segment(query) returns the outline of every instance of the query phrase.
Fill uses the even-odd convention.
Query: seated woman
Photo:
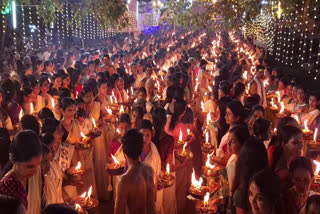
[[[243,124],[236,126],[229,131],[228,146],[228,151],[229,151],[231,155],[228,161],[226,166],[228,178],[229,187],[230,191],[230,195],[231,197],[233,193],[235,189],[234,190],[235,183],[234,185],[235,177],[236,163],[240,153],[241,149],[245,142],[250,136],[250,134],[247,125],[243,123]]]
[[[252,214],[259,214],[266,213],[275,214],[286,213],[284,208],[284,204],[281,195],[281,185],[279,177],[273,173],[271,169],[267,168],[254,175],[250,181],[249,186],[249,194],[248,196]]]
[[[294,159],[302,154],[303,142],[303,138],[301,130],[299,128],[291,126],[284,126],[279,135],[279,141],[280,143],[275,149],[272,156],[273,162],[271,167],[276,174],[280,177],[282,184],[283,188],[287,189],[292,186],[289,171],[289,167]]]
[[[311,130],[315,130],[315,129],[317,126],[317,118],[320,114],[319,107],[318,109],[320,99],[319,95],[315,93],[311,93],[309,97],[309,104],[308,106],[302,114],[301,121],[306,121],[307,119],[307,125]]]
[[[137,129],[140,125],[142,119],[144,115],[143,112],[143,108],[140,106],[136,106],[132,108],[131,115],[131,128]]]
[[[302,209],[305,205],[310,193],[310,189],[314,175],[311,161],[305,157],[298,157],[291,163],[290,168],[290,172],[292,176],[292,178],[293,186],[289,189],[285,190],[285,201],[287,205],[288,213],[293,214],[299,214]]]
[[[39,138],[33,131],[29,130],[25,130],[18,133],[15,137],[10,147],[10,160],[12,164],[12,169],[3,176],[0,182],[0,194],[13,197],[18,199],[23,205],[26,210],[28,209],[27,192],[27,180],[35,174],[39,168],[41,162],[42,156],[42,149],[41,144]]]
[[[35,113],[34,106],[32,101],[33,93],[31,89],[27,88],[25,88],[22,92],[19,102],[19,103],[23,110],[24,114],[30,114]]]
[[[250,179],[258,172],[264,169],[268,166],[268,162],[266,150],[264,145],[253,137],[250,137],[242,147],[236,164],[235,183],[234,189],[235,189],[233,196],[234,204],[237,214],[249,213],[250,209],[250,206],[248,198],[249,184]]]
[[[19,103],[19,100],[17,96],[18,92],[20,92],[18,88],[16,89],[14,82],[9,79],[6,79],[1,85],[1,90],[6,93],[2,93],[3,99],[4,100],[0,103],[3,108],[8,114],[11,119],[13,125],[16,125],[18,122],[19,124],[19,115],[21,111],[22,108],[21,107],[18,103]]]
[[[39,112],[42,108],[47,107],[50,109],[53,109],[55,101],[54,100],[50,94],[48,93],[49,89],[49,82],[47,77],[41,77],[39,82],[40,86],[41,94],[37,96],[36,105],[36,112]]]

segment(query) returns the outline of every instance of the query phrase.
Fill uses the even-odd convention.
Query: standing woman
[[[8,130],[13,130],[12,122],[11,119],[6,111],[3,107],[3,97],[5,96],[5,92],[0,88],[0,128],[4,128]]]
[[[41,77],[39,82],[40,86],[41,95],[37,96],[36,108],[36,112],[39,112],[42,108],[47,107],[50,109],[54,109],[53,108],[52,98],[50,94],[48,94],[49,88],[49,82],[47,77]]]
[[[16,124],[19,122],[19,114],[22,108],[21,107],[18,103],[15,90],[14,83],[9,79],[7,79],[1,84],[2,96],[3,99],[1,103],[1,107],[7,112],[14,126]]]
[[[15,137],[10,147],[10,160],[13,165],[11,170],[5,174],[2,178],[0,182],[0,194],[13,197],[19,199],[23,204],[26,211],[28,209],[27,192],[27,182],[28,178],[32,177],[39,169],[42,158],[42,150],[40,141],[37,135],[33,131],[29,130],[25,130],[18,133]],[[28,139],[27,141],[24,139]]]
[[[230,130],[237,125],[242,122],[242,121],[244,114],[244,110],[243,106],[240,101],[234,100],[227,104],[225,119],[227,124],[229,125],[229,129]],[[217,163],[224,166],[226,165],[228,160],[231,155],[228,151],[228,145],[229,131],[228,131],[222,138],[218,150],[217,148],[216,156],[212,156],[211,159],[212,160]]]
[[[22,92],[19,103],[23,110],[24,114],[28,114],[32,113],[32,108],[34,108],[34,106],[32,101],[33,95],[32,90],[28,88],[25,88]],[[19,112],[18,115],[19,117]]]
[[[107,177],[106,170],[107,151],[107,147],[105,137],[107,133],[105,128],[103,127],[101,136],[94,139],[93,157],[93,167],[95,172],[96,178],[95,176],[95,181],[97,185],[97,192],[99,200],[107,200]],[[86,114],[90,120],[94,119],[97,126],[101,123],[100,119],[101,115],[100,114],[101,104],[94,101],[94,95],[92,89],[88,87],[84,87],[78,97],[84,101],[84,109],[86,112]]]

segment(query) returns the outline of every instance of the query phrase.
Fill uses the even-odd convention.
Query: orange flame
[[[298,123],[299,124],[301,124],[301,122],[298,116],[299,115],[294,114],[293,117]]]
[[[187,129],[187,135],[190,135],[190,129]]]
[[[207,155],[206,167],[209,169],[214,169],[215,167],[215,165],[212,165],[210,162],[210,154]]]
[[[280,102],[281,107],[280,112],[280,114],[284,112],[284,103],[282,102]]]
[[[313,138],[314,142],[317,142],[318,128],[316,128],[314,134]]]
[[[81,164],[80,160],[77,164],[77,165],[75,169],[78,173],[81,169]]]
[[[120,166],[120,163],[115,156],[111,155],[111,156],[113,160],[116,165],[116,166]]]
[[[187,143],[185,143],[183,147],[183,149],[181,155],[185,155],[186,151],[186,149]]]
[[[320,168],[320,162],[315,160],[313,160],[313,162],[316,166],[316,168],[314,174],[315,176],[319,176]]]
[[[105,107],[106,110],[109,115],[112,115],[112,110],[109,108]]]
[[[248,71],[244,71],[242,77],[243,75],[243,77],[246,81],[248,79],[247,75]]]
[[[195,171],[193,168],[192,179],[192,184],[191,184],[195,189],[200,190],[201,190],[202,185],[203,181],[202,177],[201,176],[199,180],[196,179],[195,175]]]
[[[33,114],[34,112],[34,108],[32,103],[30,103],[30,114]]]
[[[92,117],[92,121],[94,128],[97,128],[95,119]]]
[[[80,132],[81,137],[84,139],[88,138],[84,135],[84,133],[83,132]]]
[[[209,196],[210,198],[210,194],[208,191],[204,197],[204,207],[207,207],[208,206]]]
[[[19,115],[19,120],[21,120],[24,115],[23,112],[23,110],[21,108]]]
[[[179,141],[182,142],[183,142],[183,138],[182,131],[180,128]]]
[[[124,108],[122,104],[120,107],[120,112],[119,110],[120,114],[124,113]]]
[[[310,132],[310,130],[307,125],[308,124],[308,120],[305,120],[304,123],[304,127],[303,132],[306,133]]]
[[[92,187],[91,185],[88,191],[87,198],[85,199],[90,200],[90,198],[92,194]]]
[[[54,98],[51,99],[52,106],[53,110],[55,107],[55,102]]]
[[[82,210],[82,209],[80,205],[76,203],[75,205],[75,209],[77,212],[81,212]]]
[[[207,130],[206,135],[206,137],[205,144],[209,144],[209,132]]]
[[[83,198],[86,198],[87,192],[85,192],[79,197]]]
[[[170,175],[170,166],[171,165],[167,164],[166,169],[166,175]]]

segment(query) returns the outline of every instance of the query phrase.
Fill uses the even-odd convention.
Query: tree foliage
[[[63,13],[65,9],[65,5],[68,4],[74,15],[74,18],[80,26],[82,18],[87,18],[88,14],[92,14],[95,18],[99,25],[103,27],[122,28],[126,27],[128,23],[128,17],[126,16],[127,8],[126,2],[122,0],[16,0],[17,5],[35,5],[38,9],[39,14],[46,24],[47,23],[54,22],[56,17],[56,11]],[[0,5],[6,5],[12,1],[10,0],[0,0]]]
[[[319,27],[319,20],[313,20],[315,11],[314,8],[317,7],[319,12],[320,3],[315,0],[281,0],[280,10],[281,8],[281,17],[279,20],[277,17],[279,9],[278,5],[279,1],[243,0],[193,0],[193,4],[191,5],[189,0],[166,0],[166,8],[163,14],[162,20],[164,20],[172,24],[189,28],[196,29],[205,27],[211,29],[239,30],[243,25],[252,23],[260,13],[261,9],[265,10],[269,13],[274,15],[274,21],[275,23],[279,22],[293,25],[297,23],[289,21],[289,18],[297,18],[296,22],[308,23],[311,28]],[[318,13],[318,19],[320,18]]]

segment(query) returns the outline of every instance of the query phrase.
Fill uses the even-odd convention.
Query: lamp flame
[[[209,125],[212,121],[211,115],[211,111],[209,111],[209,113],[207,115],[207,125]]]
[[[181,155],[185,155],[186,151],[186,149],[187,143],[185,143],[183,147],[183,149]]]
[[[78,173],[79,172],[81,168],[81,164],[80,160],[77,164],[77,165],[75,169]]]
[[[30,103],[30,114],[33,114],[34,112],[34,110],[33,103]]]
[[[120,114],[124,113],[124,108],[122,104],[120,107],[120,112],[119,110]]]
[[[170,166],[171,165],[167,164],[166,169],[166,175],[169,175],[170,173]]]
[[[317,142],[318,128],[316,128],[314,134],[313,139],[315,143]]]
[[[210,162],[210,154],[207,155],[206,167],[209,169],[214,169],[215,167],[215,165],[212,165]]]
[[[83,132],[80,132],[81,137],[84,139],[88,138],[84,135],[84,133]]]
[[[191,184],[195,189],[200,190],[201,190],[202,185],[203,181],[202,177],[201,176],[199,180],[196,179],[195,175],[195,171],[193,168],[192,179],[192,184]]]
[[[280,93],[281,92],[277,91],[276,92],[278,99],[279,104],[281,101]]]
[[[210,198],[210,194],[208,191],[204,197],[204,207],[207,207],[208,206],[209,196]]]
[[[182,131],[180,128],[179,141],[182,142],[183,142],[183,138]]]
[[[92,116],[92,121],[94,128],[97,128],[96,123],[94,118]]]
[[[23,110],[21,108],[19,115],[19,120],[21,120],[24,115],[23,112]]]
[[[204,103],[205,102],[201,101],[201,108],[202,112],[205,112]]]
[[[112,115],[112,110],[109,108],[105,107],[106,110],[109,115]]]
[[[280,112],[280,114],[284,112],[284,103],[282,102],[280,102],[281,107]]]
[[[316,166],[316,168],[314,174],[315,176],[319,176],[320,168],[320,162],[315,160],[313,160],[313,162]]]
[[[82,210],[80,205],[76,203],[75,205],[75,209],[77,212],[81,212],[81,210]]]
[[[116,165],[116,166],[120,166],[120,163],[115,156],[111,155],[111,156],[113,160]]]
[[[55,102],[54,98],[51,99],[52,106],[53,110],[55,107]]]
[[[307,125],[308,124],[308,120],[305,120],[304,123],[304,127],[303,132],[306,133],[310,132],[310,130]]]
[[[301,124],[301,122],[298,116],[299,115],[294,114],[293,117],[298,123],[299,124]]]

